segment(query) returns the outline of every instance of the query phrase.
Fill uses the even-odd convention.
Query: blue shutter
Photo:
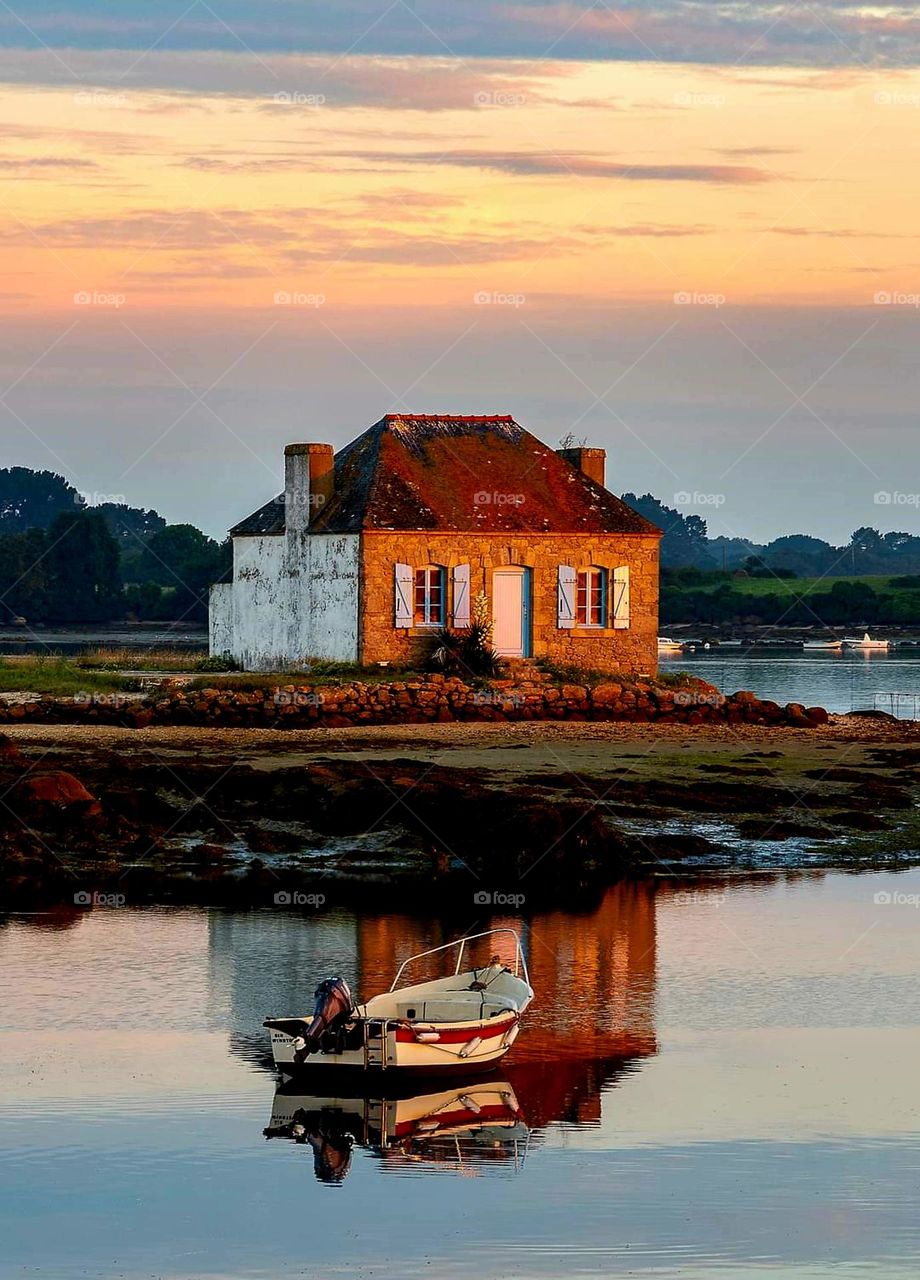
[[[613,569],[613,628],[618,629],[628,629],[630,625],[630,602],[629,569],[628,565]]]
[[[394,575],[395,589],[394,597],[395,603],[395,628],[410,628],[413,620],[413,599],[414,573],[411,565],[396,563]]]
[[[574,567],[567,565],[559,565],[558,570],[557,615],[557,626],[561,628],[570,629],[575,626],[576,571]]]
[[[457,564],[452,571],[452,592],[453,624],[454,628],[469,628],[471,619],[470,584],[470,564]]]

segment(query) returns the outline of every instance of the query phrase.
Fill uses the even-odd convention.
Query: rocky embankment
[[[912,727],[835,721],[823,729],[803,731],[744,725],[558,723],[422,725],[416,728],[314,729],[306,732],[194,727],[133,730],[90,726],[24,726],[0,745],[0,909],[61,901],[94,902],[96,894],[121,896],[128,902],[199,902],[264,907],[400,903],[421,897],[427,902],[473,907],[484,890],[494,905],[579,900],[626,875],[693,874],[740,868],[906,865],[920,858],[920,737]]]
[[[828,722],[824,709],[792,703],[782,706],[744,690],[727,697],[703,681],[688,677],[682,686],[639,680],[607,680],[590,684],[560,684],[537,672],[525,679],[471,683],[437,674],[412,680],[325,685],[314,683],[271,685],[254,689],[165,687],[150,697],[130,701],[119,695],[79,695],[75,698],[45,697],[28,702],[0,704],[0,723],[90,723],[138,728],[173,725],[267,728],[344,727],[462,721],[505,722],[544,720],[767,725],[813,728]]]

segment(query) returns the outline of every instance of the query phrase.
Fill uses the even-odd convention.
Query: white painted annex
[[[213,585],[210,596],[210,654],[229,655],[245,670],[269,670],[295,666],[311,659],[358,660],[358,600],[360,534],[309,532],[309,512],[317,510],[323,496],[320,482],[332,464],[331,446],[292,445],[285,451],[285,492],[274,502],[283,515],[283,532],[233,532],[233,581]],[[315,465],[311,490],[311,459]]]

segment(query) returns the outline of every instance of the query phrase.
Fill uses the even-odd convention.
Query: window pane
[[[584,571],[578,571],[576,581],[576,622],[580,625],[586,625],[588,620],[588,574]]]
[[[600,625],[602,620],[602,579],[600,570],[591,570],[590,575],[591,602],[590,607],[590,621],[592,625]]]

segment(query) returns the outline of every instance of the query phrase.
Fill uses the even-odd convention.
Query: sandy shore
[[[29,757],[60,754],[77,762],[81,756],[121,754],[135,759],[168,757],[217,763],[235,758],[261,768],[287,768],[335,753],[359,757],[408,758],[453,766],[527,773],[539,762],[598,765],[607,770],[617,761],[635,760],[635,753],[660,762],[686,753],[712,755],[728,763],[732,757],[765,750],[779,753],[779,758],[796,757],[859,760],[866,750],[877,746],[920,745],[920,722],[891,722],[836,716],[825,727],[809,730],[752,726],[566,722],[462,723],[284,730],[177,726],[131,729],[93,725],[8,725],[5,730]]]

